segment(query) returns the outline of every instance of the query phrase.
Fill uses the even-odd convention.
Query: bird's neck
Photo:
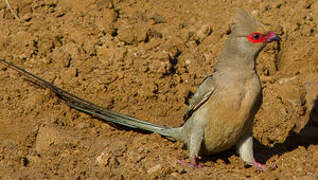
[[[255,56],[244,56],[246,57],[231,55],[233,56],[226,55],[225,56],[221,56],[215,67],[215,70],[220,71],[229,71],[242,70],[251,71],[255,71]]]
[[[215,67],[216,72],[217,71],[237,71],[237,70],[250,72],[248,71],[255,71],[255,60],[259,52],[259,50],[254,49],[250,49],[246,51],[245,51],[243,47],[233,46],[232,44],[228,43],[225,47]]]

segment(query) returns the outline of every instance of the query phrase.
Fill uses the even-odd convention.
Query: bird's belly
[[[213,154],[227,149],[236,144],[236,143],[240,138],[252,125],[253,112],[253,108],[257,99],[257,96],[249,93],[250,92],[239,92],[228,94],[232,92],[222,92],[222,94],[218,94],[218,97],[223,97],[207,103],[207,113],[209,113],[209,118],[211,118],[206,126],[205,131],[205,135],[204,140],[202,144],[201,153],[206,154]]]

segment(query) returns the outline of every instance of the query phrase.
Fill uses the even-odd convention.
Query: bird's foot
[[[263,164],[256,161],[255,160],[252,164],[252,166],[254,166],[259,169],[259,170],[264,171],[267,169],[266,165]]]
[[[186,162],[183,160],[177,160],[177,162],[184,166],[189,167],[194,169],[198,168],[202,168],[204,166],[203,163],[198,163],[196,162],[196,158],[200,159],[202,158],[198,156],[194,156],[191,158],[191,162],[190,163]]]

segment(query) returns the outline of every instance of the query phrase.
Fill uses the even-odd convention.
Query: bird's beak
[[[270,43],[268,42],[276,41],[280,41],[281,40],[279,36],[273,32],[271,31],[269,31],[265,36],[264,38],[265,42]]]

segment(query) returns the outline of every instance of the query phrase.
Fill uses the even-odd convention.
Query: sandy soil
[[[64,89],[107,108],[158,124],[177,127],[183,123],[182,118],[189,96],[195,91],[202,79],[211,72],[227,38],[232,20],[232,13],[235,7],[241,7],[249,11],[252,15],[265,24],[267,28],[279,34],[282,39],[280,47],[274,43],[266,47],[258,58],[257,70],[262,80],[264,102],[256,117],[254,130],[256,159],[269,167],[278,166],[262,172],[253,167],[247,167],[232,150],[210,157],[203,157],[204,168],[193,170],[177,164],[176,159],[186,159],[188,151],[184,149],[182,143],[169,141],[155,134],[147,134],[124,129],[119,129],[68,107],[50,92],[33,85],[17,73],[0,64],[0,179],[87,179],[231,179],[318,179],[318,102],[317,98],[318,90],[318,1],[296,0],[289,1],[231,0],[165,1],[143,0],[89,0],[85,1],[73,0],[8,0],[21,21],[15,19],[2,0],[0,4],[0,57],[21,66]]]

